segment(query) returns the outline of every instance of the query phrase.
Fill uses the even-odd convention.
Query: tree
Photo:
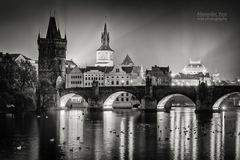
[[[49,103],[50,101],[51,103],[52,98],[51,96],[55,89],[52,85],[49,79],[41,79],[41,81],[40,79],[38,83],[37,96],[37,101],[38,111],[40,111],[45,110],[45,109]]]
[[[12,87],[15,86],[16,70],[18,66],[17,65],[14,61],[9,61],[5,60],[5,61],[0,63],[0,79],[3,80],[7,80],[8,82]]]
[[[27,88],[35,88],[36,81],[37,81],[36,71],[29,61],[20,61],[20,63],[18,65],[16,73],[17,74],[16,81],[16,86],[18,86],[18,87],[21,91]]]

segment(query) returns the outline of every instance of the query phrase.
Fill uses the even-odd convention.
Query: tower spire
[[[104,30],[101,35],[101,42],[102,44],[100,48],[98,49],[101,50],[112,50],[109,45],[110,40],[109,36],[109,32],[107,30],[106,17],[105,15],[105,19]]]
[[[104,29],[104,33],[107,33],[107,16],[105,16],[105,22]]]
[[[57,28],[57,26],[55,17],[50,16],[50,17],[47,33],[46,38],[53,39],[61,39],[60,29],[59,27],[59,23]]]

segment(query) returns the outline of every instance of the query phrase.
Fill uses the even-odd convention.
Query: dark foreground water
[[[12,116],[11,114],[7,115],[0,115],[0,160],[45,160],[64,159],[68,160],[77,159],[100,159],[104,160],[121,159],[134,159],[139,160],[144,159],[185,159],[197,159],[201,160],[206,159],[240,159],[240,110],[234,110],[206,115],[196,115],[193,108],[175,108],[169,113],[160,112],[156,113],[145,113],[137,111],[126,110],[122,110],[99,112],[88,112],[83,110],[61,111],[52,112],[47,114],[48,118],[42,116],[39,120],[34,113],[28,113]]]

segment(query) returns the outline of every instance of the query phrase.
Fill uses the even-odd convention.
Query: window
[[[119,81],[116,81],[116,85],[119,85]]]
[[[111,84],[114,85],[114,81],[111,81]]]
[[[116,72],[119,72],[119,68],[118,69],[117,67]]]
[[[121,98],[122,103],[124,100],[124,98]]]
[[[126,93],[126,96],[129,96],[129,93]]]
[[[126,101],[129,101],[128,97],[127,99],[126,97]]]
[[[119,101],[119,98],[116,98],[116,101]]]
[[[124,93],[122,93],[121,96],[124,96]]]
[[[126,85],[129,85],[129,81],[126,81]]]

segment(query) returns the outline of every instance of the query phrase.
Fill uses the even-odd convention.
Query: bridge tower
[[[50,86],[48,88],[44,87],[46,91],[46,95],[47,93],[49,98],[48,103],[45,107],[48,106],[50,107],[55,106],[59,106],[59,93],[57,88],[60,88],[59,84],[60,82],[63,87],[65,80],[65,68],[66,54],[67,44],[66,33],[64,38],[61,37],[61,35],[59,27],[57,27],[55,17],[51,16],[49,20],[49,23],[46,35],[46,37],[41,37],[39,32],[37,41],[39,54],[38,57],[38,79],[41,83],[42,80],[46,80],[50,82]],[[38,97],[40,97],[43,91],[44,89],[42,89],[38,88]],[[40,104],[39,107],[43,107]]]
[[[43,79],[47,79],[51,82],[54,87],[56,86],[56,82],[59,76],[64,82],[65,80],[65,68],[66,54],[67,44],[66,33],[64,38],[61,37],[61,35],[59,27],[57,27],[55,17],[51,16],[49,22],[48,28],[46,36],[45,38],[40,37],[40,32],[38,35],[38,41],[37,39],[39,55],[38,58],[38,64],[39,68],[38,70],[39,80]]]

